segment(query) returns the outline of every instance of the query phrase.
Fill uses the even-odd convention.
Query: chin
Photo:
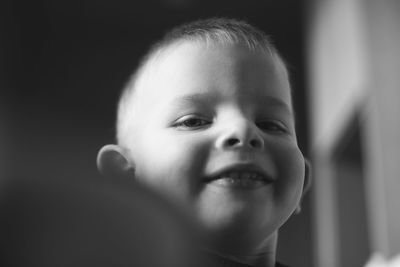
[[[220,215],[220,216],[203,220],[203,225],[206,231],[205,235],[211,237],[210,244],[216,249],[221,252],[242,253],[250,253],[264,244],[276,231],[280,225],[276,220],[270,221],[266,217],[261,218],[260,214],[254,211],[248,212],[224,214],[225,216]]]
[[[207,247],[211,248],[211,249],[224,254],[233,255],[250,255],[255,253],[266,248],[270,244],[269,240],[274,240],[273,237],[277,230],[267,229],[260,229],[258,230],[254,229],[244,228],[239,225],[235,226],[231,226],[226,228],[213,229],[205,235],[210,237],[207,241]]]

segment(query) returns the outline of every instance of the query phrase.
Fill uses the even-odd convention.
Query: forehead
[[[286,69],[283,63],[277,56],[273,56],[263,51],[252,51],[240,44],[231,45],[209,44],[202,42],[193,42],[186,41],[169,46],[151,59],[136,85],[136,95],[135,99],[143,103],[147,101],[156,102],[159,98],[164,102],[171,99],[194,94],[208,94],[216,96],[233,96],[244,101],[253,101],[262,97],[274,97],[287,104],[291,110],[290,86]]]

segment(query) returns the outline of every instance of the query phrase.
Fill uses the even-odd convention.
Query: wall
[[[398,72],[400,68],[400,30],[400,2],[391,0],[376,1],[370,0],[327,0],[310,2],[308,36],[309,76],[311,104],[309,113],[312,119],[311,150],[314,165],[315,181],[313,195],[315,234],[316,266],[340,266],[345,259],[341,245],[344,238],[343,223],[346,219],[348,228],[352,222],[346,218],[340,218],[346,201],[359,201],[359,196],[365,195],[365,200],[357,206],[366,208],[365,226],[368,241],[355,232],[353,238],[362,242],[367,242],[370,249],[390,257],[400,252],[400,211],[396,203],[400,203],[400,165],[398,160],[400,156],[400,118],[395,114],[400,114],[400,80]],[[348,168],[341,169],[335,164],[334,153],[341,146],[350,147],[351,137],[347,132],[354,127],[360,132],[360,146],[359,150],[362,154],[360,171],[355,172]],[[343,176],[359,180],[359,186],[353,186],[353,195],[343,192]],[[359,125],[354,125],[354,117],[359,121]]]

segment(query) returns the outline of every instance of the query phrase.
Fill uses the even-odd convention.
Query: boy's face
[[[290,95],[290,86],[283,65],[262,52],[252,52],[240,46],[207,46],[202,44],[186,42],[169,48],[169,52],[159,57],[156,61],[142,76],[132,101],[133,117],[129,118],[131,135],[125,140],[126,148],[135,167],[136,179],[169,194],[189,206],[201,224],[211,236],[226,243],[219,245],[227,247],[240,241],[243,246],[262,246],[270,235],[282,225],[297,207],[301,196],[304,178],[304,159],[297,145]]]

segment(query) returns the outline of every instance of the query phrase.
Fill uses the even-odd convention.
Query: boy
[[[223,266],[278,266],[275,259],[278,229],[299,207],[301,198],[308,184],[308,166],[297,144],[289,78],[285,64],[268,38],[261,32],[245,22],[221,18],[197,21],[174,29],[148,53],[124,90],[119,101],[117,128],[117,145],[107,145],[100,150],[98,157],[98,166],[101,172],[116,175],[128,175],[133,179],[169,196],[189,209],[205,234],[207,249],[216,255]]]

